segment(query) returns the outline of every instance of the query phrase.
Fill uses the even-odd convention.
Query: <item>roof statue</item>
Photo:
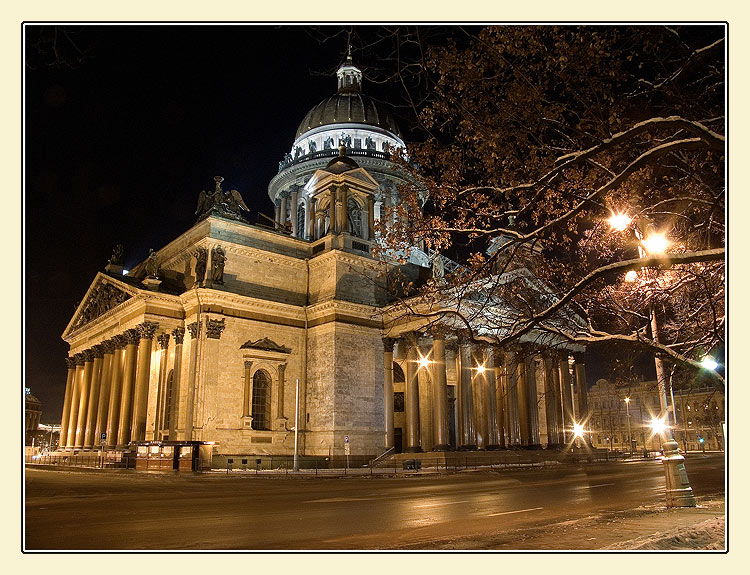
[[[213,215],[244,222],[248,220],[243,216],[242,212],[249,212],[249,209],[244,202],[240,193],[236,190],[224,191],[221,187],[224,178],[220,176],[214,177],[215,185],[215,190],[212,192],[207,192],[203,190],[199,193],[198,205],[195,213],[200,221],[208,216]]]

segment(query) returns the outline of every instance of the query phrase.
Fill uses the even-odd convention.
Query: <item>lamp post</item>
[[[665,442],[663,446],[664,452],[662,460],[665,473],[667,507],[695,507],[696,504],[684,465],[684,458],[679,452],[678,443],[675,441],[667,419],[667,424],[664,429]],[[651,254],[665,253],[669,243],[664,234],[656,233],[644,237],[639,228],[626,213],[612,214],[608,221],[611,228],[616,231],[624,231],[632,225],[636,237],[639,241],[638,248],[639,257],[644,257],[647,252]],[[661,358],[655,354],[654,358],[661,413],[660,418],[668,418],[665,369]],[[653,298],[649,296],[649,317],[652,336],[655,343],[659,343],[659,329],[657,317],[653,303]],[[638,278],[638,273],[631,269],[626,275],[626,281],[633,282]]]
[[[629,450],[630,456],[632,459],[633,453],[632,445],[631,424],[630,420],[629,407],[630,397],[626,397],[624,401],[626,405],[626,413],[628,432]]]

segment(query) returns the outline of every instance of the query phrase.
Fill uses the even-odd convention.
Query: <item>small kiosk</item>
[[[189,441],[147,441],[136,443],[136,470],[155,470],[168,471],[172,470],[183,471],[203,471],[211,469],[213,442]]]

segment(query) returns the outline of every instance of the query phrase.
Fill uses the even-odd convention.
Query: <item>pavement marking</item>
[[[435,507],[452,504],[467,503],[471,500],[461,500],[459,501],[455,501],[439,502],[422,504],[413,506],[415,508],[430,508]]]
[[[606,486],[611,486],[616,484],[614,483],[604,483],[606,484],[592,485],[587,487],[592,488]]]
[[[541,510],[544,508],[542,507],[536,507],[538,508],[533,508],[518,510],[503,512],[494,513],[486,515],[487,517],[518,513]]]
[[[330,498],[311,500],[306,503],[330,503],[341,502],[364,501],[368,501],[372,499],[368,497],[340,497],[336,498]]]

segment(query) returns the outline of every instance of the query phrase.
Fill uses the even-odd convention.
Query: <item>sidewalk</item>
[[[724,497],[720,498],[698,500],[696,508],[643,507],[617,512],[608,512],[598,515],[559,523],[479,536],[455,537],[434,541],[429,544],[407,545],[399,549],[482,550],[606,550],[616,551],[637,550],[679,550],[724,552],[725,536]]]

